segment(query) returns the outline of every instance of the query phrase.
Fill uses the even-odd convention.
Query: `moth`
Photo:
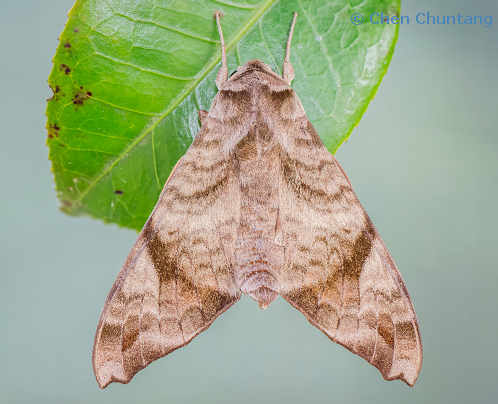
[[[249,61],[228,78],[226,53],[219,12],[214,12],[222,48],[222,65],[216,77],[217,93],[209,112],[199,111],[201,129],[188,150],[172,171],[155,207],[121,269],[105,303],[96,334],[93,352],[93,368],[101,389],[113,382],[128,383],[136,373],[152,362],[187,344],[237,301],[243,293],[251,297],[264,309],[280,295],[330,338],[378,368],[386,380],[400,379],[413,387],[422,365],[422,348],[418,323],[410,297],[393,259],[355,194],[352,185],[338,162],[328,151],[308,119],[299,99],[290,86],[294,73],[290,60],[290,46],[297,13],[293,19],[287,43],[282,77],[273,72],[269,66],[258,60]]]

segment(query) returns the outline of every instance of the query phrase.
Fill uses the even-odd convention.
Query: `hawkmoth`
[[[218,92],[209,112],[199,111],[201,129],[188,150],[173,169],[155,207],[121,269],[105,303],[95,338],[93,353],[93,368],[101,389],[113,382],[128,383],[136,373],[152,362],[187,344],[237,301],[243,292],[256,300],[264,310],[279,294],[333,341],[340,344],[378,368],[386,380],[401,379],[412,387],[418,376],[422,361],[422,348],[418,323],[409,294],[393,260],[377,231],[358,200],[343,169],[325,147],[306,115],[301,102],[290,86],[294,73],[290,60],[290,45],[297,14],[294,15],[287,44],[282,77],[273,72],[269,66],[258,60],[249,61],[229,78],[219,12],[215,12],[222,50],[222,65],[216,78]]]

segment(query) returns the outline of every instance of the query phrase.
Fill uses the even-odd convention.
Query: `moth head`
[[[275,74],[272,70],[270,66],[264,63],[259,60],[253,60],[246,63],[242,66],[239,66],[237,70],[235,71],[229,76],[231,80],[233,76],[235,80],[237,76],[245,72],[253,70],[260,70],[271,73]]]

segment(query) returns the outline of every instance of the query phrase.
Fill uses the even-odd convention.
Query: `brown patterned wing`
[[[401,379],[412,387],[418,376],[422,362],[422,347],[417,319],[407,290],[399,272],[383,241],[358,200],[346,175],[334,157],[328,152],[302,110],[302,115],[294,121],[294,128],[289,128],[286,140],[282,142],[282,165],[280,183],[280,217],[286,254],[281,284],[281,295],[305,315],[312,324],[321,330],[332,340],[340,344],[378,368],[386,380]]]
[[[105,304],[95,338],[93,357],[94,372],[101,389],[113,382],[128,383],[136,373],[155,360],[187,344],[197,335],[208,328],[219,314],[224,312],[240,298],[240,292],[236,285],[233,272],[233,255],[240,205],[237,205],[240,189],[235,165],[228,151],[223,150],[220,139],[223,134],[214,121],[208,118],[191,147],[175,168],[164,188],[157,204],[126,260],[114,284]]]

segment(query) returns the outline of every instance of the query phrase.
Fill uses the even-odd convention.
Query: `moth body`
[[[279,295],[304,314],[309,321],[329,337],[378,368],[386,380],[401,379],[411,386],[416,382],[422,361],[422,348],[417,320],[409,295],[399,272],[383,241],[358,200],[348,179],[337,161],[328,151],[308,119],[299,99],[290,86],[294,73],[289,60],[290,38],[288,43],[282,78],[259,60],[249,61],[228,79],[223,38],[219,27],[222,45],[222,66],[216,80],[219,90],[208,113],[200,111],[201,129],[187,152],[177,164],[164,187],[157,204],[127,258],[107,298],[95,337],[93,364],[98,383],[103,388],[112,382],[128,383],[136,373],[155,360],[187,344],[237,301],[243,292],[256,300],[261,308],[265,308]]]
[[[235,147],[231,143],[224,147],[230,148],[237,165],[240,187],[240,214],[235,245],[235,275],[239,289],[256,300],[261,308],[265,308],[278,296],[280,289],[279,285],[281,268],[284,263],[284,246],[278,243],[279,199],[279,183],[273,179],[278,178],[280,169],[280,154],[279,139],[275,139],[275,130],[267,126],[272,124],[272,120],[265,117],[269,110],[276,112],[277,103],[286,96],[292,104],[292,89],[263,62],[256,60],[247,63],[224,84],[205,124],[209,125],[211,115],[213,120],[213,126],[221,125],[229,127],[233,117],[229,108],[232,103],[233,93],[238,100],[236,114],[245,116],[247,120],[241,124],[245,128],[240,134],[240,139],[228,137],[220,141],[236,142]],[[262,106],[267,106],[266,112]]]

